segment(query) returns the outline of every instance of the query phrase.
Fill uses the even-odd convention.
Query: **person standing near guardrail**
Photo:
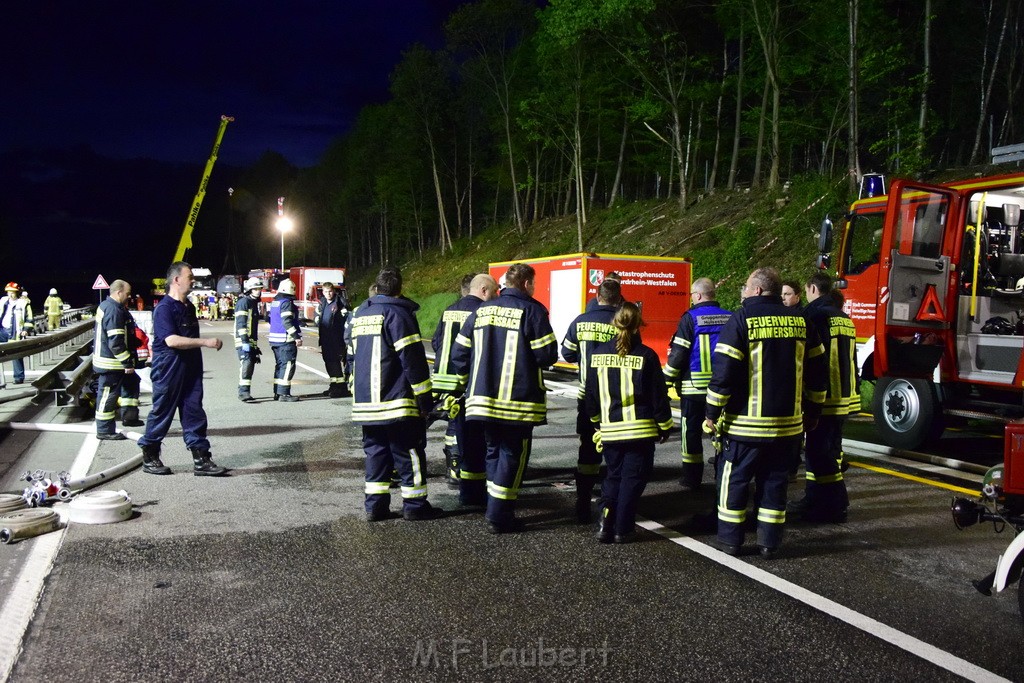
[[[95,419],[96,427],[96,438],[100,440],[123,440],[127,438],[124,434],[116,431],[117,406],[122,385],[130,374],[136,382],[134,358],[130,352],[128,334],[128,314],[124,305],[131,293],[130,284],[123,280],[115,280],[111,283],[109,296],[100,303],[95,319],[95,337],[92,367],[98,378]]]
[[[192,453],[195,476],[221,476],[228,471],[212,462],[207,431],[207,417],[203,407],[203,375],[202,348],[222,349],[223,343],[219,338],[200,339],[196,309],[187,299],[194,281],[191,266],[179,260],[170,266],[167,275],[167,294],[153,311],[152,367],[153,405],[148,417],[145,434],[137,441],[143,452],[143,472],[161,475],[172,473],[160,460],[161,444],[169,429],[175,413],[179,413],[185,443]]]
[[[24,322],[24,309],[18,305],[18,293],[21,287],[14,281],[7,283],[5,289],[7,296],[0,301],[0,343],[16,341],[22,337]],[[23,358],[12,360],[14,384],[22,384],[25,380],[25,371]]]
[[[49,295],[44,302],[44,310],[47,318],[49,332],[60,328],[60,319],[63,308],[63,301],[58,295],[57,288],[50,288]]]

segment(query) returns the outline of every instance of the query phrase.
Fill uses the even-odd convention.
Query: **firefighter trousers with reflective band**
[[[126,376],[125,372],[121,371],[97,372],[98,382],[97,386],[96,409],[95,418],[97,435],[113,435],[116,430],[117,408],[118,402]]]
[[[844,417],[822,415],[819,419],[816,429],[806,432],[805,448],[806,462],[806,496],[807,510],[824,515],[837,515],[845,511],[849,504],[846,486],[840,467],[842,448],[842,433]]]
[[[597,425],[591,421],[586,412],[584,400],[577,400],[577,414],[576,431],[579,436],[579,443],[577,465],[575,476],[578,497],[590,499],[594,487],[600,479],[600,469],[602,462],[602,454],[597,451],[597,447],[593,439],[597,429]]]
[[[800,444],[800,437],[794,437],[764,442],[744,442],[726,437],[723,451],[718,458],[718,509],[718,538],[720,542],[731,545],[742,545],[744,536],[743,525],[746,520],[749,486],[751,479],[756,483],[754,507],[757,518],[757,545],[776,549],[781,543],[786,512],[789,465]]]
[[[696,486],[700,484],[703,478],[704,464],[702,434],[702,426],[705,420],[706,408],[706,400],[704,395],[683,395],[680,402],[681,412],[681,440],[682,480],[686,483]]]
[[[238,386],[238,394],[241,396],[251,395],[251,387],[255,364],[255,355],[251,352],[246,352],[241,348],[237,349],[240,366]]]
[[[147,417],[146,432],[138,441],[139,447],[148,445],[161,443],[168,432],[176,412],[180,419],[185,445],[190,449],[210,449],[210,443],[207,437],[208,420],[203,407],[203,381],[201,369],[187,368],[181,363],[173,363],[169,369],[153,368],[151,375],[153,387],[152,407]]]
[[[129,374],[125,373],[124,378],[120,386],[120,395],[118,400],[118,404],[122,409],[122,416],[125,408],[133,408],[137,410],[140,404],[141,382],[140,378],[137,372]]]
[[[607,463],[607,471],[602,487],[603,506],[609,510],[609,516],[613,517],[612,529],[615,535],[624,535],[633,531],[638,503],[653,471],[655,444],[650,440],[604,442],[603,453]]]
[[[427,501],[426,460],[423,445],[425,441],[425,423],[417,418],[384,425],[363,425],[363,444],[365,455],[365,512],[370,513],[382,513],[388,510],[391,498],[389,490],[393,471],[397,470],[400,479],[404,510],[412,510],[424,506]]]
[[[445,434],[444,445],[444,451],[446,459],[447,476],[452,479],[460,479],[462,455],[462,444],[464,440],[465,422],[464,402],[462,402],[458,414],[453,418],[449,418]]]
[[[462,433],[460,437],[459,448],[460,457],[459,464],[459,494],[460,502],[467,505],[485,505],[487,500],[486,491],[487,472],[486,463],[487,447],[484,432],[484,422],[463,419]]]
[[[271,344],[275,357],[275,373],[274,377],[275,391],[276,395],[289,395],[291,391],[291,383],[296,370],[297,346],[295,343]]]
[[[514,520],[516,502],[531,451],[533,424],[515,425],[491,422],[484,422],[484,433],[486,444],[487,508],[485,515],[487,521],[499,525],[508,525]]]

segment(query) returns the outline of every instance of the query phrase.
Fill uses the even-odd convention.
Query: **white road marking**
[[[31,622],[46,579],[51,570],[56,556],[65,538],[66,526],[58,530],[36,538],[19,575],[0,612],[0,624],[5,625],[0,634],[0,681],[7,681],[20,654],[24,637]],[[100,443],[93,435],[85,437],[69,472],[72,478],[79,478],[88,473]],[[82,426],[86,425],[50,425],[34,423],[8,423],[19,429],[37,428],[42,431],[81,431],[70,429],[46,429],[61,427]],[[89,431],[95,430],[93,425],[87,425]]]
[[[302,368],[307,371],[327,379],[330,379],[330,377],[326,372],[312,367],[300,362],[296,362],[296,366]]]
[[[750,564],[664,526],[657,522],[637,517],[638,525],[702,556],[837,619],[949,671],[973,681],[1008,682],[1004,678],[914,637]]]

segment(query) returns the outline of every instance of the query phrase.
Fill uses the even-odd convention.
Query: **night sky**
[[[233,164],[251,163],[265,150],[278,151],[296,166],[313,166],[332,139],[345,131],[363,105],[387,99],[388,76],[405,48],[416,40],[439,48],[443,21],[463,0],[293,0],[274,2],[267,0],[94,0],[36,0],[6,4],[3,13],[2,63],[3,125],[0,129],[0,152],[16,147],[66,147],[84,143],[101,155],[185,162],[206,160],[221,114],[236,116],[226,135],[220,159]]]
[[[363,106],[388,100],[388,77],[405,49],[417,41],[436,49],[443,45],[442,26],[453,10],[468,0],[146,0],[93,0],[34,0],[6,4],[3,12],[0,153],[0,281],[16,280],[37,290],[31,294],[38,306],[50,285],[70,288],[102,271],[108,280],[145,262],[166,263],[168,247],[155,248],[144,236],[145,224],[160,225],[161,241],[176,243],[223,113],[237,118],[227,128],[211,184],[211,193],[221,172],[251,164],[267,150],[280,153],[296,167],[314,166],[333,139],[345,134]],[[89,175],[93,164],[111,175],[63,188],[62,177]],[[131,239],[122,239],[126,223],[132,226]],[[122,165],[109,170],[108,158]],[[158,171],[149,160],[166,163]]]

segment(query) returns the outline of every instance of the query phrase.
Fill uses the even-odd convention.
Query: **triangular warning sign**
[[[109,285],[101,274],[99,274],[96,279],[91,288],[95,290],[104,289],[109,289]]]
[[[945,316],[942,310],[941,304],[937,295],[935,285],[930,283],[926,289],[922,302],[916,317],[916,321],[924,321],[945,322]]]

